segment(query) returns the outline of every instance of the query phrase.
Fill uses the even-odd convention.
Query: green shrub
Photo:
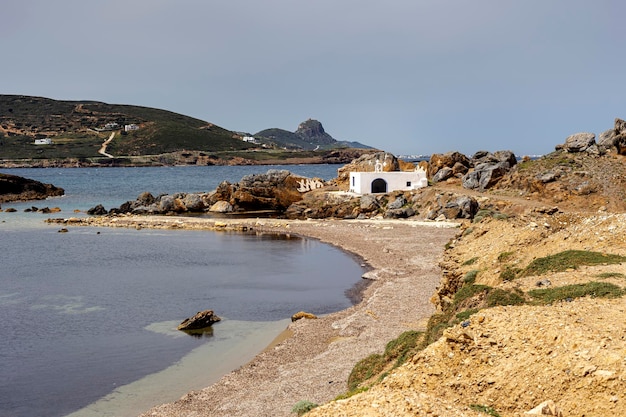
[[[479,309],[470,309],[463,311],[456,314],[456,318],[461,322],[466,320],[471,316],[481,310]]]
[[[477,404],[474,404],[470,405],[470,408],[476,411],[484,413],[494,417],[500,417],[500,414],[492,407]]]
[[[466,261],[462,264],[462,266],[466,266],[474,264],[479,258],[478,257],[474,257]]]
[[[569,269],[575,269],[579,266],[586,265],[618,264],[626,261],[626,257],[618,255],[606,254],[598,252],[575,250],[569,250],[542,258],[535,259],[530,263],[522,273],[522,276],[528,276],[541,275],[550,272],[560,272]]]
[[[489,292],[486,298],[487,307],[503,306],[512,305],[520,305],[525,303],[524,294],[520,289],[514,289],[513,291],[509,291],[499,288],[495,288]]]
[[[412,330],[411,331],[407,331],[401,334],[398,338],[391,341],[386,345],[384,356],[387,362],[396,361],[394,367],[400,366],[401,364],[405,362],[410,352],[414,351],[424,333]]]
[[[469,228],[468,228],[463,232],[463,236],[466,236],[472,233],[474,229],[471,227]]]
[[[348,393],[341,394],[334,399],[335,401],[349,398],[357,394],[368,391],[370,387],[364,386],[363,387],[359,387],[347,392]]]
[[[502,281],[511,281],[517,278],[520,273],[522,270],[519,268],[514,267],[510,265],[505,265],[499,276]]]
[[[603,298],[615,298],[623,296],[625,292],[622,288],[610,283],[604,283],[592,281],[584,284],[576,284],[559,287],[543,289],[537,289],[529,291],[528,295],[532,297],[537,304],[550,304],[556,301],[560,301],[588,296]]]
[[[602,279],[615,278],[626,278],[626,275],[622,273],[614,272],[604,272],[606,273],[602,273],[595,275],[598,277]]]
[[[510,252],[506,251],[508,252],[503,252],[498,255],[497,260],[501,263],[507,261],[514,253],[515,252]]]
[[[384,370],[386,363],[383,356],[379,354],[372,354],[358,362],[354,367],[348,378],[348,390],[355,390],[360,384],[378,374]]]
[[[419,349],[422,349],[439,339],[442,335],[444,330],[452,325],[450,322],[451,318],[452,318],[451,313],[440,313],[438,314],[433,314],[429,319],[424,337],[420,346],[419,345]]]
[[[423,332],[411,330],[403,333],[395,339],[387,343],[385,350],[383,354],[373,354],[358,362],[354,367],[348,379],[348,387],[350,391],[354,391],[364,382],[377,375],[381,374],[385,369],[390,367],[394,368],[399,366],[404,363],[411,354],[416,351],[419,344],[423,336]],[[380,379],[385,378],[382,374]]]
[[[482,292],[487,292],[492,288],[485,285],[469,284],[471,285],[464,285],[455,293],[454,298],[454,304],[457,305],[465,300],[474,296]]]
[[[464,275],[463,282],[466,284],[474,284],[474,283],[479,272],[478,270],[472,270],[470,271],[469,271]]]
[[[305,414],[314,408],[318,407],[319,405],[306,400],[301,400],[294,405],[291,412],[295,413],[299,416],[301,416]]]

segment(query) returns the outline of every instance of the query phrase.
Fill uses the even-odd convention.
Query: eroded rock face
[[[213,310],[205,310],[197,313],[193,316],[184,320],[177,328],[184,331],[191,330],[197,330],[209,327],[215,323],[221,321],[221,318],[215,315]]]

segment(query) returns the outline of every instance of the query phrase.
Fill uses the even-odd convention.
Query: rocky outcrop
[[[494,153],[484,152],[480,152],[474,155],[472,159],[474,168],[462,177],[462,184],[464,188],[471,189],[475,189],[483,191],[496,185],[511,169],[517,162],[515,155],[510,151],[499,151]]]
[[[285,170],[270,170],[265,174],[256,174],[243,177],[241,181],[233,187],[229,202],[239,210],[249,211],[256,210],[272,210],[283,211],[293,203],[302,199],[302,193],[298,190],[300,183],[304,178],[297,176]]]
[[[613,144],[617,148],[617,153],[621,155],[626,155],[626,121],[623,120],[616,117],[615,122]]]
[[[208,193],[178,193],[170,195],[160,195],[156,197],[147,192],[142,193],[136,200],[124,202],[119,208],[110,209],[109,214],[165,214],[215,212],[223,213],[240,212],[271,211],[282,213],[293,203],[301,200],[303,194],[325,184],[321,179],[310,179],[295,175],[286,170],[270,170],[266,173],[244,176],[238,183],[234,184],[224,181],[213,191]],[[102,206],[96,206],[88,211],[89,214],[101,215],[107,213]]]
[[[428,173],[428,177],[433,179],[433,182],[440,182],[452,177],[465,174],[471,168],[471,161],[464,155],[458,152],[449,152],[444,154],[433,154],[430,159],[427,172]]]
[[[561,149],[571,153],[582,152],[588,151],[594,146],[596,146],[595,137],[595,133],[588,133],[584,132],[574,134],[567,137],[564,144],[555,146],[557,150]]]
[[[329,144],[336,142],[334,138],[330,135],[326,133],[322,125],[318,120],[309,119],[300,124],[295,132],[296,136],[309,143],[318,144],[322,145]]]
[[[469,219],[473,219],[478,211],[480,206],[478,202],[475,198],[468,196],[450,196],[438,195],[436,201],[438,204],[429,211],[426,217],[431,220],[442,219],[440,220]]]
[[[33,180],[13,175],[0,173],[0,202],[22,201],[47,199],[47,197],[64,195],[64,190],[51,184],[48,184]]]
[[[584,152],[591,155],[598,156],[616,150],[619,155],[626,155],[626,121],[616,117],[614,124],[614,128],[605,131],[600,134],[597,143],[595,134],[585,132],[573,134],[566,138],[565,143],[556,145],[555,149],[558,151],[565,151],[569,153],[579,153]]]
[[[193,330],[197,330],[206,328],[211,326],[215,323],[221,321],[221,318],[215,315],[213,310],[205,310],[197,313],[193,316],[184,320],[176,329],[186,331]]]

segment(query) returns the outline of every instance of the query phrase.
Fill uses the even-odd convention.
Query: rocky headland
[[[550,154],[536,160],[520,159],[508,152],[479,152],[470,157],[454,152],[434,156],[423,166],[432,185],[424,189],[363,196],[349,194],[341,173],[355,168],[346,166],[334,181],[295,194],[284,191],[272,196],[250,190],[257,181],[251,177],[236,185],[224,184],[207,197],[211,206],[225,200],[235,213],[260,208],[240,203],[253,201],[275,211],[279,218],[252,219],[229,216],[217,219],[113,211],[104,216],[55,220],[67,226],[85,224],[118,227],[195,228],[263,233],[291,233],[316,238],[339,246],[359,256],[372,269],[362,277],[371,283],[362,292],[362,301],[352,308],[313,320],[301,319],[290,324],[284,337],[246,365],[223,377],[218,383],[146,412],[143,416],[291,416],[308,410],[309,416],[583,416],[626,415],[626,237],[626,196],[625,123],[617,118],[614,128],[600,135],[572,134]],[[267,176],[282,181],[287,189],[308,184],[285,173],[271,173]],[[412,169],[387,154],[372,157],[387,160],[389,169]],[[363,170],[373,164],[373,158],[354,161]],[[245,186],[250,197],[232,197]],[[296,200],[277,206],[286,195]]]
[[[24,201],[35,200],[41,200],[51,196],[59,196],[64,194],[64,190],[51,184],[47,184],[37,181],[13,175],[0,173],[0,202]]]

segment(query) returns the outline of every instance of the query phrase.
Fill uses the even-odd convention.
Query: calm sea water
[[[300,309],[323,315],[351,305],[344,293],[358,281],[363,270],[354,259],[333,247],[312,240],[265,235],[182,231],[139,230],[74,227],[67,233],[57,233],[58,226],[44,224],[45,217],[72,216],[74,209],[85,210],[101,202],[107,209],[137,197],[144,190],[154,194],[212,190],[221,180],[238,181],[244,174],[266,172],[267,167],[170,167],[166,168],[48,169],[19,169],[2,171],[51,183],[66,189],[67,196],[43,201],[2,205],[19,209],[17,213],[0,212],[0,250],[2,254],[0,280],[0,416],[65,416],[108,396],[93,410],[78,411],[75,415],[126,415],[109,405],[122,392],[142,410],[159,403],[174,400],[184,392],[208,384],[201,375],[228,371],[218,358],[235,353],[251,340],[269,340],[284,327],[284,320]],[[224,320],[214,326],[213,333],[194,338],[174,329],[181,320],[203,309],[214,309]],[[186,388],[190,375],[184,374],[181,381],[154,377],[191,357],[200,348],[204,359],[191,367],[201,367],[197,386]],[[295,173],[327,179],[336,176],[336,165],[285,167]],[[122,389],[144,378],[148,385],[162,385],[156,397],[141,398],[145,389]],[[62,208],[61,214],[23,213],[23,209],[32,206]],[[269,332],[264,338],[251,339],[253,334]],[[181,392],[166,387],[171,380]]]

